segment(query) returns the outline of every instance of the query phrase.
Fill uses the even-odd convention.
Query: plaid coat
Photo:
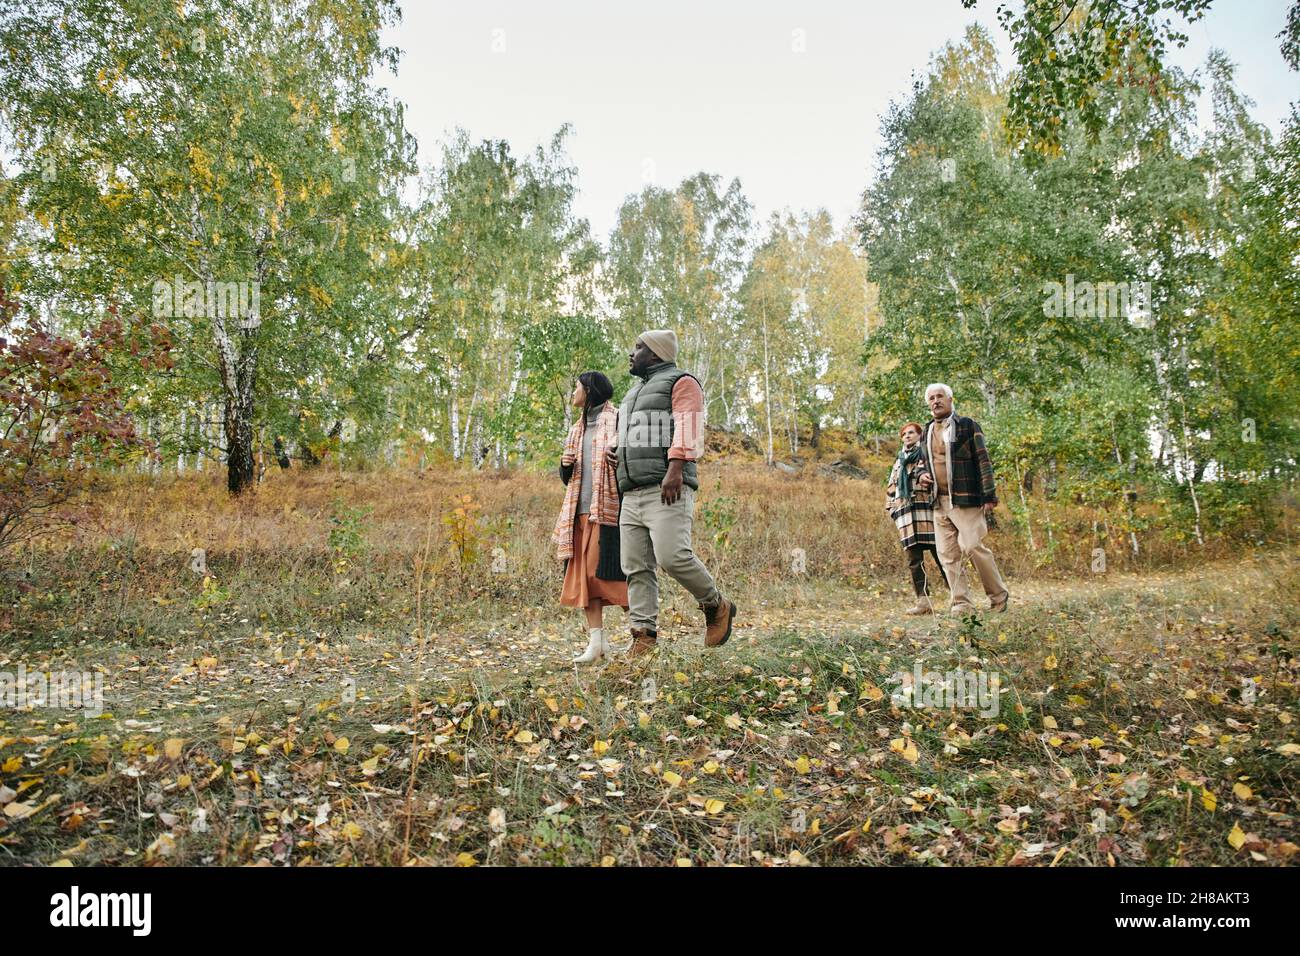
[[[935,545],[935,528],[932,502],[933,490],[923,490],[917,487],[917,478],[929,470],[927,456],[923,453],[919,459],[909,467],[909,474],[912,484],[913,494],[910,500],[905,501],[895,497],[902,462],[896,458],[888,480],[886,508],[895,524],[904,549],[917,545]]]
[[[953,414],[947,428],[949,441],[947,450],[948,474],[948,485],[954,507],[980,507],[986,503],[998,504],[993,471],[980,426],[975,420]],[[928,459],[930,447],[931,432],[935,422],[926,423],[922,440]]]
[[[607,402],[596,423],[592,443],[593,479],[589,521],[595,524],[617,528],[619,522],[620,500],[615,472],[606,462],[606,451],[618,444],[617,410],[612,402]],[[584,412],[573,425],[565,441],[561,462],[561,466],[572,466],[572,474],[568,481],[564,500],[551,539],[557,544],[559,561],[573,557],[573,534],[582,481],[582,448],[585,419]],[[607,536],[602,534],[602,546]]]

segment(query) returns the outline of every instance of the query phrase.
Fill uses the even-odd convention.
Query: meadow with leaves
[[[944,38],[882,117],[851,219],[787,207],[758,222],[742,181],[707,169],[626,194],[606,236],[576,212],[581,182],[566,121],[533,148],[456,129],[421,144],[384,79],[403,59],[383,38],[402,18],[397,1],[273,0],[0,0],[0,677],[77,672],[103,681],[103,708],[0,707],[0,864],[1287,865],[1296,855],[1297,450],[1300,446],[1300,113],[1272,127],[1257,116],[1229,54],[1216,49],[1193,71],[1168,63],[1176,16],[1196,22],[1216,1],[996,4],[1013,60],[981,25]],[[567,662],[584,639],[577,616],[556,606],[561,574],[549,535],[562,495],[554,470],[575,410],[565,399],[582,370],[607,371],[620,399],[631,383],[624,354],[646,328],[674,328],[708,405],[694,546],[743,610],[727,647],[705,653],[696,606],[666,580],[657,655],[578,670]],[[946,381],[985,433],[1001,496],[992,547],[1013,591],[1007,615],[906,618],[905,570],[882,494],[901,424],[924,416],[926,383]],[[913,668],[998,674],[996,712],[917,704]],[[1290,70],[1300,70],[1300,1],[1274,43]]]
[[[697,542],[745,611],[721,653],[702,649],[700,616],[686,592],[667,584],[661,626],[664,648],[649,660],[578,669],[567,661],[586,639],[576,620],[553,603],[561,572],[542,539],[562,490],[554,478],[454,474],[282,477],[246,503],[223,498],[219,476],[107,488],[80,535],[40,554],[28,579],[5,583],[8,633],[0,664],[103,673],[107,708],[98,716],[38,709],[0,712],[0,855],[10,864],[812,865],[905,863],[1075,865],[1290,864],[1296,851],[1296,588],[1300,574],[1294,545],[1202,557],[1194,544],[1136,569],[1089,570],[1090,551],[1074,546],[1053,560],[1014,549],[1010,528],[994,534],[1015,599],[1006,616],[907,619],[902,558],[878,499],[883,461],[864,460],[870,478],[778,477],[759,462],[720,464],[701,497]],[[923,669],[997,672],[1003,685],[997,712],[914,706],[897,696],[897,673]],[[212,540],[204,575],[194,572],[184,540]],[[1056,514],[1058,536],[1088,532],[1088,514]],[[808,542],[806,573],[791,573],[790,542]]]

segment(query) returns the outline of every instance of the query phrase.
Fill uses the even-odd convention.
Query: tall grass
[[[87,520],[16,559],[33,574],[18,593],[9,579],[0,579],[0,591],[12,592],[0,608],[0,625],[31,635],[73,627],[146,637],[162,606],[180,610],[192,605],[201,582],[190,568],[191,551],[203,548],[211,577],[232,595],[230,619],[304,621],[323,616],[361,621],[369,614],[399,615],[411,611],[412,567],[424,541],[427,515],[435,515],[426,571],[445,603],[442,613],[481,613],[481,605],[547,607],[556,603],[562,573],[550,537],[564,488],[552,474],[476,472],[454,468],[353,472],[324,469],[271,473],[255,492],[235,500],[227,496],[220,474],[109,478],[91,501]],[[905,560],[884,505],[882,485],[889,461],[865,457],[866,479],[828,478],[812,467],[794,476],[752,462],[721,460],[704,464],[694,527],[695,548],[726,590],[750,600],[773,593],[848,586],[880,592],[906,586]],[[1082,506],[1030,499],[1036,547],[1031,547],[1020,505],[999,509],[1003,521],[990,540],[1007,580],[1092,575],[1096,548],[1103,547],[1109,571],[1144,571],[1199,563],[1278,543],[1215,538],[1202,548],[1159,526],[1158,503],[1141,504],[1139,512],[1152,528],[1141,533],[1137,555],[1117,536],[1106,538],[1107,514]],[[1290,536],[1291,512],[1285,511],[1278,538]]]

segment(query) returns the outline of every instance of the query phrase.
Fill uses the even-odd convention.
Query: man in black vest
[[[657,641],[658,590],[656,564],[675,578],[698,602],[706,618],[705,647],[719,647],[730,638],[736,606],[720,594],[711,575],[693,551],[691,535],[697,479],[696,463],[703,446],[704,401],[700,382],[676,365],[677,339],[673,330],[651,330],[639,336],[630,355],[630,373],[642,380],[627,392],[619,412],[619,445],[610,452],[622,498],[620,517],[620,561],[627,580],[632,643],[629,656],[638,657],[653,649]]]

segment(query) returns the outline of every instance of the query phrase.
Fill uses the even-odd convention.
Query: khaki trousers
[[[1009,592],[999,572],[992,552],[983,542],[988,530],[982,509],[978,507],[952,507],[950,496],[936,498],[934,506],[938,557],[946,574],[951,594],[951,610],[957,612],[973,611],[965,568],[965,560],[968,556],[974,564],[986,594],[993,603],[999,603]]]
[[[655,568],[656,564],[673,577],[698,601],[707,606],[715,606],[720,599],[713,577],[694,553],[692,545],[692,532],[695,491],[683,484],[680,498],[672,505],[662,504],[660,485],[648,485],[629,491],[623,496],[620,515],[620,547],[621,567],[627,579],[630,624],[632,628],[656,629],[659,592]]]

